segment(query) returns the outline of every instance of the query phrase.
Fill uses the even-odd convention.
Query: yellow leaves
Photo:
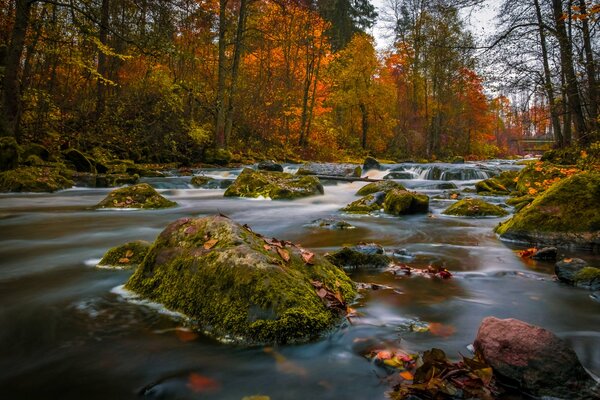
[[[538,190],[534,188],[531,188],[531,186],[528,190],[528,194],[530,195],[534,195],[538,193]]]

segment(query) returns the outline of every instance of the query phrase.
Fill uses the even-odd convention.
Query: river
[[[110,190],[75,188],[50,194],[1,194],[0,204],[0,399],[241,399],[245,396],[263,394],[274,400],[297,399],[385,399],[384,372],[362,356],[368,343],[379,343],[417,352],[438,346],[453,359],[467,353],[483,317],[512,317],[545,327],[569,341],[588,370],[600,375],[600,304],[588,291],[565,286],[553,281],[553,264],[520,259],[514,247],[500,241],[492,231],[499,218],[472,219],[443,216],[441,212],[452,200],[431,199],[431,214],[401,217],[345,215],[338,210],[357,198],[354,194],[365,182],[325,184],[325,195],[292,201],[278,201],[223,198],[223,190],[194,189],[189,185],[190,177],[147,178],[164,196],[179,203],[175,209],[125,211],[92,209]],[[311,344],[283,346],[270,350],[230,346],[177,329],[183,323],[163,309],[130,301],[120,288],[132,272],[99,269],[94,267],[107,249],[131,240],[153,240],[168,223],[185,216],[201,216],[222,213],[264,235],[294,241],[321,254],[332,251],[347,243],[376,242],[389,249],[404,249],[414,257],[406,260],[413,267],[446,266],[455,276],[449,280],[403,277],[380,271],[352,272],[354,281],[386,284],[393,289],[362,292],[354,307],[360,315],[329,336]],[[434,165],[387,165],[411,172],[415,179],[398,181],[433,197],[442,193],[437,184],[451,182],[462,188],[471,187],[491,169],[518,169],[511,162],[494,161],[483,164],[435,164],[443,173],[432,173]],[[331,230],[307,226],[313,219],[341,216],[357,229]],[[203,171],[216,178],[234,178],[240,168]],[[436,332],[412,332],[407,326],[435,322]],[[561,251],[565,257],[579,257],[599,264],[599,255]],[[486,200],[501,204],[505,198],[491,196]],[[379,178],[386,172],[369,172]],[[292,173],[297,166],[286,165]]]

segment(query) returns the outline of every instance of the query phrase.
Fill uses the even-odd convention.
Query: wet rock
[[[335,230],[355,229],[355,227],[344,220],[340,220],[331,218],[325,218],[319,219],[313,221],[306,226],[313,227],[317,227],[326,229]]]
[[[323,258],[288,242],[265,238],[223,216],[212,216],[204,218],[182,218],[172,223],[159,235],[145,259],[128,281],[126,287],[142,296],[188,316],[199,325],[199,329],[220,340],[245,344],[280,343],[301,342],[317,338],[337,325],[345,313],[344,303],[353,299],[356,293],[353,283],[342,271]],[[337,307],[326,301],[332,293],[339,297]]]
[[[0,137],[0,171],[6,171],[11,170],[17,168],[20,160],[19,153],[20,148],[16,141],[13,137]]]
[[[155,209],[174,207],[178,204],[169,200],[168,200],[162,196],[151,186],[145,183],[135,185],[118,189],[113,191],[95,207],[98,208],[132,208]]]
[[[3,172],[0,173],[0,191],[5,192],[52,192],[72,187],[74,182],[68,178],[66,173],[59,168],[43,167],[21,167],[16,169]]]
[[[415,175],[410,172],[406,171],[400,171],[396,172],[391,172],[387,174],[383,177],[384,180],[397,179],[414,179]]]
[[[440,183],[435,185],[435,188],[441,190],[449,190],[458,189],[458,186],[455,184],[451,182],[443,182],[445,183]]]
[[[548,396],[568,399],[591,398],[586,396],[595,383],[582,366],[573,350],[566,342],[547,330],[515,319],[498,319],[494,317],[486,317],[481,324],[474,345],[486,363],[491,366],[500,381],[510,385],[515,385],[525,392],[535,396]]]
[[[420,213],[427,213],[429,209],[429,196],[414,192],[410,192],[406,190],[393,189],[386,193],[383,205],[385,213],[395,215],[400,215]]]
[[[499,225],[496,229],[501,238],[524,243],[536,247],[546,246],[565,247],[573,247],[588,250],[600,249],[600,214],[597,209],[600,202],[600,172],[583,172],[562,180],[552,186],[533,201],[529,206],[522,209],[507,221]]]
[[[21,158],[25,160],[31,156],[36,156],[43,161],[49,161],[50,157],[50,154],[47,148],[41,145],[35,143],[32,143],[22,146],[22,151]]]
[[[557,257],[558,251],[556,247],[544,247],[546,248],[539,249],[535,254],[531,256],[532,259],[546,261],[556,261]]]
[[[500,217],[509,214],[503,208],[486,202],[480,199],[466,198],[456,202],[443,211],[443,214],[448,215],[474,217],[493,216]]]
[[[269,160],[265,161],[262,161],[257,164],[257,169],[262,171],[283,172],[283,167],[279,164],[278,164],[273,161]]]
[[[151,244],[145,241],[134,241],[109,249],[98,264],[99,267],[124,268],[135,268],[143,261],[150,248]]]
[[[532,203],[535,198],[534,196],[528,195],[524,195],[526,196],[522,196],[510,198],[505,201],[506,204],[509,205],[513,206],[517,212],[519,211],[530,204]]]
[[[574,279],[576,288],[578,287],[594,291],[600,290],[600,268],[596,267],[587,266],[582,269],[575,275]]]
[[[375,158],[371,157],[367,157],[364,161],[363,166],[363,171],[376,170],[381,170],[382,168],[380,164]]]
[[[139,180],[139,175],[119,174],[97,174],[96,177],[96,187],[100,188],[115,187],[126,185],[131,185],[136,184]]]
[[[64,155],[65,160],[69,162],[77,172],[91,173],[95,173],[96,171],[89,159],[85,155],[79,151],[71,148],[63,152],[63,157]]]
[[[246,167],[240,174],[230,187],[225,191],[224,196],[229,197],[247,197],[254,198],[261,197],[273,199],[293,199],[316,195],[321,195],[325,192],[318,178],[311,176],[296,176],[291,174],[279,172],[256,171]]]
[[[380,192],[387,192],[393,189],[405,190],[404,186],[399,183],[391,181],[380,181],[376,182],[369,183],[364,186],[356,192],[356,195],[363,196]]]
[[[231,152],[227,150],[223,149],[217,149],[211,148],[205,150],[204,157],[204,162],[208,164],[212,164],[222,166],[224,166],[230,163],[233,157]]]
[[[515,171],[506,171],[497,176],[481,181],[476,184],[476,190],[478,194],[485,195],[507,195],[516,189],[515,179],[518,173]]]
[[[296,173],[298,175],[316,175],[329,176],[352,177],[360,177],[362,172],[361,167],[354,164],[323,163],[308,163],[300,167]]]
[[[193,176],[190,182],[193,186],[198,187],[204,187],[210,182],[214,181],[215,179],[210,177],[204,176]]]
[[[455,164],[464,164],[465,162],[465,158],[461,156],[456,156],[450,160],[450,163]]]
[[[350,269],[369,269],[386,268],[392,260],[386,255],[383,247],[374,243],[367,244],[361,244],[350,247],[345,247],[333,253],[327,255],[326,258],[333,264],[341,268]]]
[[[385,192],[378,192],[369,194],[349,204],[345,207],[340,210],[351,213],[363,214],[373,212],[382,209],[386,194]]]

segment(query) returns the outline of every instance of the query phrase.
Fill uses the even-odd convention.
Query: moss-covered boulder
[[[577,258],[570,258],[557,262],[555,265],[555,274],[560,281],[573,286],[596,291],[600,290],[600,268],[591,266],[584,260]]]
[[[254,198],[261,197],[273,199],[292,199],[316,195],[322,195],[324,192],[323,187],[317,177],[311,176],[297,176],[287,173],[278,172],[256,171],[246,167],[240,174],[230,187],[225,191],[224,196],[229,197],[243,197]]]
[[[39,157],[42,161],[49,161],[50,157],[50,153],[47,148],[39,144],[34,143],[30,143],[23,146],[22,145],[22,149],[21,158],[26,161],[29,156],[35,156]]]
[[[591,290],[596,291],[600,290],[600,268],[588,266],[578,272],[575,276],[575,286]]]
[[[516,184],[515,179],[519,173],[516,171],[503,171],[500,175],[481,181],[476,184],[476,190],[478,194],[487,195],[507,195],[516,189]]]
[[[113,191],[95,207],[98,208],[135,208],[152,209],[169,208],[177,205],[178,204],[161,196],[151,185],[145,183],[135,185],[121,188]]]
[[[215,179],[210,177],[204,176],[193,176],[190,182],[193,186],[198,187],[202,187],[206,185],[210,182],[214,180]]]
[[[427,213],[429,209],[429,197],[426,195],[399,189],[393,189],[386,193],[383,205],[385,213],[395,215],[400,215],[422,213]]]
[[[212,216],[204,218],[183,218],[172,223],[159,235],[145,259],[128,281],[126,287],[142,296],[188,316],[206,333],[220,340],[248,344],[301,342],[316,338],[336,326],[345,312],[345,303],[352,300],[356,294],[354,285],[344,272],[321,257],[288,242],[265,238],[225,217]]]
[[[567,177],[571,176],[580,171],[575,167],[570,167],[560,166],[545,162],[538,161],[540,162],[531,163],[521,170],[516,178],[515,177],[517,191],[523,194],[527,194],[536,195],[544,191],[557,182]]]
[[[499,217],[507,215],[509,213],[499,206],[491,204],[480,199],[466,198],[456,202],[443,211],[443,214],[457,216],[477,217],[492,216]]]
[[[16,141],[13,137],[0,137],[0,171],[4,171],[11,170],[17,168],[20,160],[19,156],[20,148]]]
[[[271,160],[264,160],[266,161],[262,161],[257,164],[257,169],[263,171],[279,172],[283,172],[284,171],[283,166]]]
[[[230,179],[217,179],[205,176],[194,176],[191,180],[191,185],[197,188],[210,189],[226,189],[233,184],[234,181]]]
[[[388,181],[381,181],[369,183],[357,191],[355,195],[364,196],[378,192],[387,192],[393,189],[405,190],[404,186],[399,183],[392,181],[386,180]]]
[[[600,172],[583,172],[562,180],[552,186],[538,197],[528,206],[524,208],[507,221],[499,225],[496,229],[501,238],[526,243],[531,245],[540,246],[548,245],[560,247],[575,247],[590,250],[600,250]]]
[[[382,209],[385,196],[386,192],[375,192],[377,193],[368,194],[342,208],[341,211],[347,212],[351,213],[364,214],[370,213]]]
[[[353,270],[358,269],[371,269],[384,268],[388,266],[392,260],[389,256],[386,255],[383,247],[374,243],[368,243],[349,247],[345,247],[333,253],[327,255],[326,258],[333,264],[341,268]]]
[[[535,198],[534,196],[530,195],[524,195],[526,196],[522,196],[514,197],[510,198],[505,201],[506,204],[514,207],[516,211],[520,211],[523,208],[529,205]]]
[[[369,156],[364,161],[362,170],[366,172],[366,171],[373,170],[381,170],[382,168],[379,162],[379,161],[374,158]]]
[[[122,268],[133,268],[138,266],[142,262],[149,250],[151,245],[149,242],[143,241],[133,241],[110,249],[107,251],[101,260],[98,265],[99,267]]]
[[[48,167],[20,167],[20,168],[3,172],[0,173],[0,191],[5,192],[52,192],[72,187],[74,183],[62,173],[61,169]]]
[[[77,150],[71,148],[63,152],[64,159],[69,162],[77,172],[93,173],[97,172],[92,163],[84,154]]]

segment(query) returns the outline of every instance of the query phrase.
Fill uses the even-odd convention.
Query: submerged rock
[[[526,393],[536,396],[548,396],[569,399],[593,398],[591,392],[595,382],[587,373],[579,361],[575,353],[564,340],[558,337],[548,330],[514,319],[498,319],[494,317],[487,317],[482,321],[474,344],[475,348],[501,381],[507,384],[517,386]]]
[[[123,245],[112,248],[107,251],[98,265],[100,267],[127,268],[133,268],[138,266],[143,260],[150,248],[151,244],[145,241],[132,241],[134,242],[129,242]]]
[[[600,214],[599,210],[600,198],[600,172],[584,172],[559,181],[535,199],[529,206],[524,208],[507,221],[499,225],[496,229],[501,238],[525,243],[535,246],[575,247],[587,250],[596,250],[600,248]]]
[[[400,215],[420,213],[427,213],[429,209],[429,197],[426,195],[399,189],[393,189],[388,191],[385,197],[383,205],[386,213],[394,215]]]
[[[266,161],[262,161],[257,164],[257,169],[262,171],[283,172],[283,167],[279,164],[275,163],[274,161],[268,160]]]
[[[68,178],[66,172],[59,168],[43,167],[21,167],[16,169],[0,173],[0,191],[5,192],[52,192],[73,187],[73,181]]]
[[[378,192],[388,192],[389,190],[396,189],[405,190],[404,186],[399,183],[391,181],[379,181],[377,182],[368,183],[368,184],[364,186],[356,192],[356,195],[364,196]]]
[[[306,226],[312,227],[316,227],[334,230],[354,229],[355,227],[344,220],[340,220],[331,218],[324,218],[318,219],[313,221]]]
[[[363,166],[363,171],[376,170],[381,170],[382,168],[379,162],[375,158],[371,157],[367,157],[364,161]]]
[[[113,191],[95,207],[98,208],[132,208],[155,209],[174,207],[178,204],[169,200],[160,195],[153,187],[145,183],[135,185],[118,189]]]
[[[323,258],[288,242],[265,238],[223,216],[213,216],[204,218],[182,218],[172,223],[159,235],[145,259],[126,284],[126,288],[187,316],[208,334],[221,340],[247,344],[300,342],[316,338],[336,326],[346,312],[345,302],[352,300],[356,294],[354,284],[343,272]]]
[[[265,198],[276,199],[292,199],[309,196],[318,195],[322,195],[324,191],[319,179],[313,176],[295,176],[289,173],[258,171],[246,168],[241,173],[229,188],[225,191],[224,196],[229,197],[245,197],[256,198],[261,196]]]
[[[231,186],[234,181],[230,179],[217,179],[205,176],[194,176],[191,180],[191,184],[196,187],[207,189],[226,189]]]
[[[20,148],[16,141],[13,137],[0,137],[0,171],[4,171],[11,170],[17,168],[20,159],[19,156],[19,152]]]
[[[443,211],[443,214],[449,215],[474,217],[491,216],[501,217],[509,214],[503,208],[486,202],[480,199],[466,198],[456,202]]]
[[[372,268],[385,268],[391,263],[392,259],[386,255],[383,247],[374,243],[370,243],[366,244],[361,244],[350,247],[345,247],[325,257],[333,264],[341,268],[349,269]]]

